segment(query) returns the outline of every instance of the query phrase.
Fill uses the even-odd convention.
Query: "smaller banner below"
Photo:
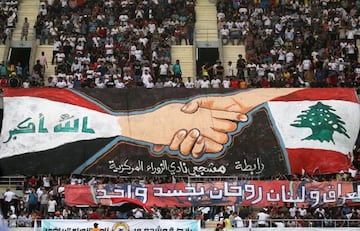
[[[103,184],[91,187],[87,186],[67,185],[65,188],[65,197],[67,205],[83,205],[89,202],[81,199],[91,197],[83,193],[80,197],[78,188],[88,187],[88,190],[80,190],[84,193],[86,192],[91,193],[94,200],[90,205],[95,205],[100,204],[113,206],[113,200],[117,198],[130,198],[138,200],[146,206],[172,207],[176,206],[180,207],[201,206],[221,206],[238,204],[258,207],[271,206],[282,206],[288,203],[295,203],[299,206],[312,207],[322,204],[341,204],[345,202],[355,202],[360,199],[360,186],[359,182],[338,182],[334,181],[324,182],[290,181],[232,181],[227,182],[191,183],[148,184],[144,185],[136,184],[116,184],[108,185]]]
[[[200,231],[200,221],[196,220],[159,220],[161,219],[153,220],[145,220],[140,219],[132,220],[54,220],[47,219],[43,220],[42,219],[41,228],[42,231],[60,231],[64,230],[71,231],[91,231],[94,226],[94,223],[97,223],[101,231],[152,231],[156,230],[161,231],[169,230],[186,231]]]

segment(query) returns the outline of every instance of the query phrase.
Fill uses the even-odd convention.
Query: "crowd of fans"
[[[333,87],[337,86],[350,87],[359,86],[360,67],[358,61],[358,49],[356,45],[356,40],[360,34],[359,8],[354,1],[335,1],[323,0],[303,1],[299,0],[287,1],[269,1],[270,5],[255,4],[254,1],[242,0],[231,1],[227,0],[217,0],[217,8],[218,28],[223,44],[244,44],[246,49],[246,62],[236,63],[236,77],[240,79],[247,77],[247,82],[252,86],[263,87],[276,86],[310,86],[319,87],[328,86]],[[248,76],[243,72],[247,68]]]
[[[145,73],[147,69],[154,83],[160,75],[160,66],[164,64],[168,66],[166,75],[176,75],[170,70],[171,60],[171,45],[184,43],[193,44],[192,38],[195,19],[194,2],[190,0],[186,1],[141,1],[137,0],[119,1],[107,0],[79,1],[41,0],[39,13],[35,26],[36,34],[41,44],[53,44],[53,53],[50,61],[56,65],[55,76],[50,76],[48,80],[50,86],[56,86],[58,82],[64,82],[58,87],[105,87],[125,87],[142,86],[146,84],[141,78]]]
[[[184,43],[192,45],[195,20],[194,1],[188,0],[173,1],[103,0],[82,1],[78,0],[41,0],[39,13],[35,27],[40,44],[53,44],[53,53],[51,59],[43,53],[31,70],[25,70],[20,64],[7,66],[0,64],[1,85],[8,84],[9,77],[14,76],[20,77],[22,87],[40,86],[47,82],[50,87],[67,88],[77,87],[118,88],[144,87],[149,88],[175,87],[198,88],[296,87],[360,87],[360,65],[357,60],[359,55],[356,41],[360,28],[358,7],[350,0],[340,1],[318,0],[308,1],[278,1],[269,1],[271,5],[260,5],[251,0],[220,0],[216,1],[219,34],[224,45],[246,45],[246,57],[239,55],[236,61],[224,64],[218,61],[214,64],[204,63],[196,78],[190,77],[186,80],[181,74],[180,59],[171,65],[171,46]],[[290,227],[307,226],[335,226],[334,219],[346,219],[336,226],[359,226],[359,207],[340,204],[333,206],[324,205],[314,208],[297,207],[293,205],[268,207],[261,210],[244,206],[197,208],[160,208],[154,207],[152,212],[148,213],[141,209],[119,210],[115,211],[110,207],[79,208],[66,206],[64,198],[64,184],[125,183],[172,183],[174,178],[98,178],[35,176],[27,179],[21,187],[24,191],[24,197],[18,197],[9,190],[3,193],[11,196],[10,201],[4,200],[2,209],[10,227],[22,227],[34,225],[34,221],[44,218],[65,219],[90,219],[151,218],[215,220],[221,222],[217,229],[247,226],[253,221],[255,226],[285,225]],[[0,37],[3,42],[16,21],[16,1],[0,1],[1,14]],[[334,179],[344,181],[354,179],[348,172],[325,176],[274,176],[272,180],[314,180],[321,181]],[[55,76],[43,76],[50,61],[56,65]],[[310,225],[307,219],[320,219]],[[186,181],[185,177],[176,181]]]
[[[219,62],[202,64],[201,70],[196,77],[192,76],[187,80],[179,77],[172,68],[177,63],[171,64],[171,46],[184,43],[192,45],[193,41],[195,18],[194,1],[115,1],[111,0],[79,1],[41,0],[39,13],[35,26],[37,37],[41,44],[53,44],[53,53],[50,61],[56,65],[55,76],[43,76],[48,63],[43,62],[35,64],[33,68],[20,76],[23,87],[39,86],[46,84],[51,87],[67,88],[78,87],[116,88],[135,87],[157,88],[168,87],[211,88],[285,87],[359,87],[360,65],[357,60],[359,54],[356,40],[360,35],[359,11],[355,1],[332,1],[324,0],[302,1],[269,1],[268,5],[258,3],[252,0],[220,0],[216,1],[219,35],[224,44],[245,45],[246,55],[225,64]]]
[[[16,0],[1,0],[0,3],[0,44],[5,44],[6,40],[11,36],[11,33],[13,29],[16,25],[17,19],[18,1]]]
[[[78,175],[64,176],[39,175],[26,178],[23,184],[19,184],[17,190],[24,190],[24,196],[19,196],[10,189],[3,192],[4,200],[2,204],[2,211],[9,227],[30,227],[34,225],[34,222],[39,222],[43,219],[139,219],[196,219],[201,220],[203,228],[207,220],[215,221],[225,228],[254,226],[263,227],[312,227],[344,227],[353,226],[358,227],[360,218],[360,207],[355,204],[348,204],[343,200],[330,204],[324,204],[313,207],[308,207],[300,204],[288,203],[260,208],[256,208],[249,206],[238,205],[199,207],[161,207],[153,206],[150,212],[140,207],[112,207],[100,205],[93,207],[79,207],[66,205],[65,200],[65,184],[72,184],[87,185],[126,183],[158,183],[159,179],[135,178],[131,179],[103,177],[87,177]]]

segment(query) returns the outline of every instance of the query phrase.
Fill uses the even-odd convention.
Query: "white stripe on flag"
[[[19,154],[46,150],[57,147],[63,144],[83,140],[90,140],[100,138],[112,137],[121,135],[121,130],[117,117],[104,113],[74,105],[33,97],[4,97],[4,116],[1,136],[0,153],[0,158],[6,157]],[[55,126],[65,127],[67,122],[76,131],[66,132],[60,132],[56,131]],[[33,128],[33,132],[21,132],[18,126]],[[38,131],[42,126],[45,130]],[[19,132],[10,132],[15,130],[19,130]]]

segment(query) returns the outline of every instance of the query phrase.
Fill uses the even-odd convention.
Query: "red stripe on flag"
[[[307,149],[305,148],[291,149],[287,149],[292,174],[302,174],[302,168],[310,175],[315,174],[327,174],[336,173],[342,170],[346,172],[348,168],[352,166],[349,156],[340,153],[335,151],[316,149]]]
[[[134,204],[139,206],[143,208],[148,212],[152,213],[152,211],[151,206],[149,206],[145,204],[138,200],[130,198],[121,198],[115,197],[117,198],[110,198],[111,200],[111,206],[120,206],[126,203]]]
[[[94,206],[98,204],[96,204],[92,195],[91,188],[89,185],[66,185],[65,188],[65,201],[67,205],[73,206],[80,205],[85,205]]]
[[[19,89],[13,88],[4,88],[4,97],[19,97],[23,96],[34,97],[42,98],[50,100],[74,105],[82,107],[101,112],[108,113],[104,109],[82,97],[66,89],[50,88],[23,88]]]
[[[304,89],[297,91],[296,91],[288,95],[278,97],[271,100],[272,101],[295,101],[316,100],[340,100],[349,101],[353,102],[358,103],[358,98],[354,89],[350,88],[306,88],[308,89]]]

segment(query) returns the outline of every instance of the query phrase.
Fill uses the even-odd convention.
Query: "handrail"
[[[25,177],[23,176],[0,176],[0,186],[6,187],[9,188],[18,186],[23,185]]]

